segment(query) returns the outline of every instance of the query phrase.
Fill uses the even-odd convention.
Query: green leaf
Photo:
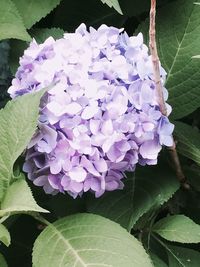
[[[0,40],[4,39],[13,38],[28,41],[30,40],[30,37],[26,30],[21,17],[14,3],[10,0],[1,0],[0,3],[1,8],[0,9]]]
[[[125,21],[126,21],[126,17],[119,14],[114,10],[110,8],[106,5],[102,5],[101,0],[87,0],[87,4],[82,0],[78,0],[74,1],[62,1],[58,7],[55,12],[53,23],[54,27],[60,27],[66,31],[73,32],[80,24],[84,22],[88,26],[92,26],[96,28],[103,24],[111,25],[113,26],[122,27]]]
[[[198,267],[200,262],[200,253],[197,251],[187,248],[180,247],[176,246],[170,246],[168,252],[169,263],[169,267]]]
[[[0,241],[4,243],[7,247],[10,245],[10,241],[11,241],[10,235],[6,227],[2,224],[0,224]]]
[[[200,6],[194,4],[194,0],[179,0],[173,2],[158,10],[156,20],[156,33],[160,59],[161,63],[167,72],[168,74],[166,82],[166,87],[169,91],[169,103],[173,106],[173,111],[171,116],[175,119],[181,118],[189,114],[195,110],[200,106],[200,91],[199,87],[200,81],[200,77],[199,73],[200,69],[200,61],[192,59],[192,56],[199,54],[200,32]],[[138,29],[148,36],[148,20]]]
[[[8,266],[2,254],[0,252],[0,266],[3,267],[8,267]]]
[[[155,254],[154,253],[150,253],[151,258],[153,262],[154,267],[167,267],[167,264],[162,260]]]
[[[123,13],[124,14],[128,15],[130,17],[136,16],[140,15],[145,12],[149,12],[150,8],[150,1],[148,0],[136,0],[132,1],[128,0],[119,0],[119,3]],[[170,0],[157,0],[157,5],[158,7],[167,3]]]
[[[46,266],[50,267],[61,266],[59,267],[74,266],[84,267],[89,266],[94,267],[98,266],[129,267],[135,266],[140,267],[153,267],[153,266],[148,256],[138,240],[132,236],[124,229],[117,224],[100,216],[89,214],[75,214],[61,219],[52,224],[48,225],[35,242],[33,252],[33,267],[42,267]]]
[[[183,166],[184,168],[184,173],[187,178],[188,183],[197,191],[200,192],[200,170],[199,166],[195,165],[196,166]]]
[[[178,152],[183,155],[195,161],[196,163],[200,165],[200,135],[199,131],[184,123],[180,122],[175,122],[175,135],[178,142],[177,147]]]
[[[173,195],[179,188],[179,184],[174,174],[168,169],[158,166],[147,167],[137,168],[134,175],[135,177],[135,182],[133,178],[123,182],[127,183],[126,184],[124,189],[119,191],[111,192],[106,193],[105,195],[98,199],[94,199],[94,197],[89,198],[87,202],[88,210],[93,213],[101,215],[117,222],[130,231],[131,229],[142,215],[153,209],[157,209]]]
[[[8,98],[7,93],[7,89],[10,84],[11,74],[8,63],[9,53],[10,48],[8,40],[3,40],[5,41],[0,41],[0,53],[1,57],[0,64],[0,109],[4,103],[7,99]]]
[[[150,7],[150,3],[149,0],[136,0],[132,1],[128,0],[119,0],[119,3],[122,10],[123,14],[125,14],[131,17],[134,16],[139,15],[143,12],[148,11]]]
[[[19,40],[10,40],[10,47],[9,64],[10,68],[13,75],[15,75],[16,72],[18,67],[19,67],[19,60],[20,58],[23,54],[25,49],[28,47],[29,44],[30,43]]]
[[[174,216],[169,216],[162,219],[156,223],[153,227],[153,231],[160,235],[162,237],[169,241],[179,242],[184,243],[199,243],[200,241],[200,225],[199,225],[194,222],[189,218],[183,215],[172,215]]]
[[[110,8],[113,7],[116,11],[122,15],[122,11],[119,4],[118,0],[101,0],[104,5],[106,3]]]
[[[63,37],[64,32],[65,31],[59,28],[36,28],[38,29],[34,29],[30,31],[31,36],[39,43],[43,43],[46,39],[50,37],[50,36],[54,38],[55,40]]]
[[[34,24],[40,20],[48,14],[59,4],[61,0],[41,0],[43,1],[37,0],[28,0],[30,1],[24,0],[13,0],[13,1],[17,7],[23,19],[25,26],[27,29],[31,28]]]
[[[85,212],[85,202],[84,198],[77,198],[75,199],[70,196],[67,194],[58,194],[52,197],[49,197],[49,199],[45,201],[45,205],[47,209],[51,211],[51,215],[52,215],[57,219],[70,215],[77,213],[84,212]]]
[[[1,201],[10,183],[13,173],[13,166],[16,160],[26,147],[34,133],[36,129],[38,118],[39,107],[40,99],[45,90],[41,90],[41,91],[33,94],[29,94],[19,97],[14,100],[8,102],[5,108],[0,110],[0,168],[0,199]]]
[[[24,179],[20,179],[16,181],[8,188],[8,189],[4,198],[2,202],[0,212],[0,216],[12,215],[14,214],[30,212],[41,212],[46,213],[50,212],[46,210],[37,205],[37,204],[33,197],[31,190],[28,185]]]

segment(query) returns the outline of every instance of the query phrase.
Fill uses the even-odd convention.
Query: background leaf
[[[38,206],[33,197],[30,189],[28,185],[25,180],[21,179],[15,181],[8,189],[2,203],[1,202],[0,216],[3,216],[15,214],[27,212],[41,212],[48,213],[48,211]]]
[[[0,224],[0,241],[2,242],[7,246],[11,245],[10,244],[10,240],[11,241],[10,235],[6,227],[2,224]]]
[[[175,135],[178,142],[177,147],[178,152],[187,157],[193,160],[198,164],[200,165],[200,134],[198,130],[191,127],[191,126],[181,122],[175,122]]]
[[[53,10],[60,2],[62,0],[41,0],[43,1],[37,0],[28,0],[30,1],[22,0],[13,0],[13,1],[18,9],[23,19],[24,24],[27,29],[31,28],[34,24],[40,20]]]
[[[197,267],[199,266],[200,258],[200,254],[199,252],[188,248],[184,248],[176,246],[171,246],[169,247],[170,251],[168,251],[169,263],[169,267]]]
[[[19,40],[10,40],[10,46],[9,63],[10,69],[13,75],[15,75],[16,72],[18,67],[19,67],[19,62],[20,58],[23,54],[25,49],[28,47],[29,43],[30,42],[27,42]]]
[[[8,41],[6,40],[2,41],[0,41],[0,53],[1,57],[0,64],[0,108],[4,107],[8,99],[7,89],[10,84],[11,78],[12,78],[11,73],[8,62],[9,58],[10,46]]]
[[[78,266],[83,267],[88,266],[133,267],[131,266],[144,267],[152,267],[151,261],[145,251],[142,247],[138,240],[133,237],[117,224],[109,220],[99,216],[90,214],[76,214],[59,220],[53,224],[50,224],[40,235],[35,242],[33,252],[33,267],[42,267],[46,266],[53,267],[58,266],[62,267],[67,266]]]
[[[138,15],[142,13],[143,12],[148,11],[150,7],[150,3],[149,0],[136,0],[132,1],[126,0],[119,0],[119,3],[122,10],[123,14],[125,14],[131,17],[132,16]]]
[[[8,267],[6,262],[2,254],[0,252],[0,266],[3,267]]]
[[[142,14],[142,13],[149,12],[150,8],[150,1],[148,0],[136,0],[132,1],[128,0],[119,0],[119,3],[124,15],[125,14],[128,15],[130,17],[134,16],[138,16]],[[157,6],[165,5],[170,0],[157,0]]]
[[[166,87],[169,91],[169,103],[173,106],[173,111],[171,116],[175,119],[181,118],[189,114],[195,110],[200,106],[200,88],[199,90],[200,77],[199,73],[200,69],[200,61],[197,59],[192,59],[193,56],[199,53],[200,33],[200,6],[193,4],[194,0],[179,0],[177,1],[173,1],[164,7],[158,10],[156,21],[156,33],[159,51],[159,55],[162,66],[164,67],[168,74],[166,83]],[[148,44],[148,19],[146,22],[139,27],[138,31],[142,31],[146,36],[146,41]]]
[[[106,3],[109,7],[113,7],[118,13],[122,14],[122,11],[119,4],[118,0],[101,0],[104,5]]]
[[[18,215],[14,215],[10,217],[5,221],[5,225],[8,225],[9,231],[12,238],[11,245],[7,248],[0,246],[0,250],[2,251],[5,258],[9,267],[32,267],[32,250],[34,242],[39,234],[41,233],[41,224],[32,217],[28,215],[22,214]]]
[[[153,209],[155,210],[159,207],[171,197],[178,189],[179,185],[175,176],[170,170],[169,168],[163,171],[162,167],[154,166],[150,166],[146,167],[137,167],[135,173],[132,174],[132,179],[125,181],[126,184],[124,189],[119,191],[105,193],[102,197],[98,199],[94,199],[94,197],[88,198],[88,209],[90,212],[98,214],[104,216],[117,222],[130,231],[133,226],[143,214]],[[134,175],[135,177],[135,183],[134,180]]]
[[[167,264],[159,258],[156,254],[150,253],[151,258],[153,262],[154,267],[167,267]]]
[[[22,40],[29,41],[30,37],[26,30],[21,17],[14,3],[10,0],[0,0],[0,7],[1,5],[0,12],[0,40],[10,38],[14,38]]]
[[[42,91],[32,94],[28,94],[20,97],[14,100],[8,102],[5,108],[0,110],[0,167],[0,199],[1,201],[9,185],[11,178],[13,174],[13,166],[16,160],[26,147],[34,133],[36,129],[38,117],[40,99],[44,91]]]
[[[200,170],[199,166],[194,165],[192,166],[184,166],[184,172],[187,178],[187,180],[189,183],[194,189],[195,190],[199,192],[200,192]]]
[[[55,11],[55,14],[53,19],[53,23],[54,27],[59,27],[69,32],[74,31],[81,23],[85,23],[86,25],[95,27],[96,28],[100,26],[101,24],[105,24],[113,26],[122,27],[126,19],[126,17],[119,14],[113,9],[111,9],[107,6],[102,4],[99,0],[87,0],[87,4],[81,0],[74,1],[62,1],[61,3]]]
[[[64,32],[65,31],[59,28],[35,28],[37,29],[32,29],[30,32],[31,36],[39,43],[43,43],[46,39],[50,37],[50,36],[54,38],[55,40],[63,37]]]
[[[153,231],[160,235],[162,237],[169,241],[179,242],[184,243],[199,243],[200,241],[200,225],[199,225],[194,222],[189,218],[183,215],[172,215],[174,216],[169,216],[162,219],[156,223],[153,227]]]

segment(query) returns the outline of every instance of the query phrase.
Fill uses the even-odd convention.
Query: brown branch
[[[166,116],[167,116],[167,111],[164,99],[163,92],[163,88],[162,83],[160,78],[160,74],[159,59],[157,50],[156,39],[155,21],[156,13],[156,0],[151,0],[150,18],[149,33],[149,45],[152,58],[154,76],[155,82],[155,86],[157,94],[158,103],[160,107],[161,113]],[[176,145],[174,139],[173,140],[173,146],[169,148],[169,149],[174,166],[175,167],[176,175],[178,179],[184,188],[189,189],[190,187],[188,183],[186,182],[186,178],[182,170],[178,154],[176,149]]]
[[[190,189],[190,185],[188,184],[185,176],[182,169],[179,158],[176,148],[176,145],[174,139],[173,142],[174,142],[172,147],[169,147],[169,151],[173,162],[176,174],[177,177],[179,181],[183,188],[188,189]]]
[[[152,58],[153,68],[155,82],[157,95],[158,101],[160,108],[161,112],[163,115],[167,115],[167,111],[165,103],[163,94],[163,90],[161,81],[160,76],[159,61],[158,52],[157,54],[156,35],[155,25],[156,7],[156,0],[151,0],[150,18],[149,37],[149,45]]]

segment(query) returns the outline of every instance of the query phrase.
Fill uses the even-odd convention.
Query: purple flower
[[[155,164],[162,145],[171,146],[173,127],[166,116],[161,115],[156,96],[151,57],[148,53],[148,49],[143,43],[143,37],[141,33],[136,36],[130,37],[120,29],[103,25],[97,30],[90,28],[88,32],[84,23],[73,33],[66,33],[63,38],[55,41],[51,36],[42,44],[38,44],[34,39],[20,60],[20,65],[8,91],[12,98],[31,92],[37,91],[49,85],[53,85],[44,96],[41,101],[39,122],[37,131],[28,145],[24,170],[36,186],[43,186],[46,193],[66,192],[75,198],[90,190],[99,198],[104,192],[123,188],[122,180],[125,171],[133,171],[137,163],[142,165],[149,164]],[[166,73],[161,67],[161,80],[164,85]],[[164,97],[167,101],[167,90],[163,88]],[[172,107],[167,105],[169,113]]]

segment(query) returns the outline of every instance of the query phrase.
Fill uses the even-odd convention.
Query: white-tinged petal
[[[85,179],[87,175],[87,172],[81,167],[75,167],[70,171],[69,172],[69,177],[73,180],[79,182],[83,182]]]

